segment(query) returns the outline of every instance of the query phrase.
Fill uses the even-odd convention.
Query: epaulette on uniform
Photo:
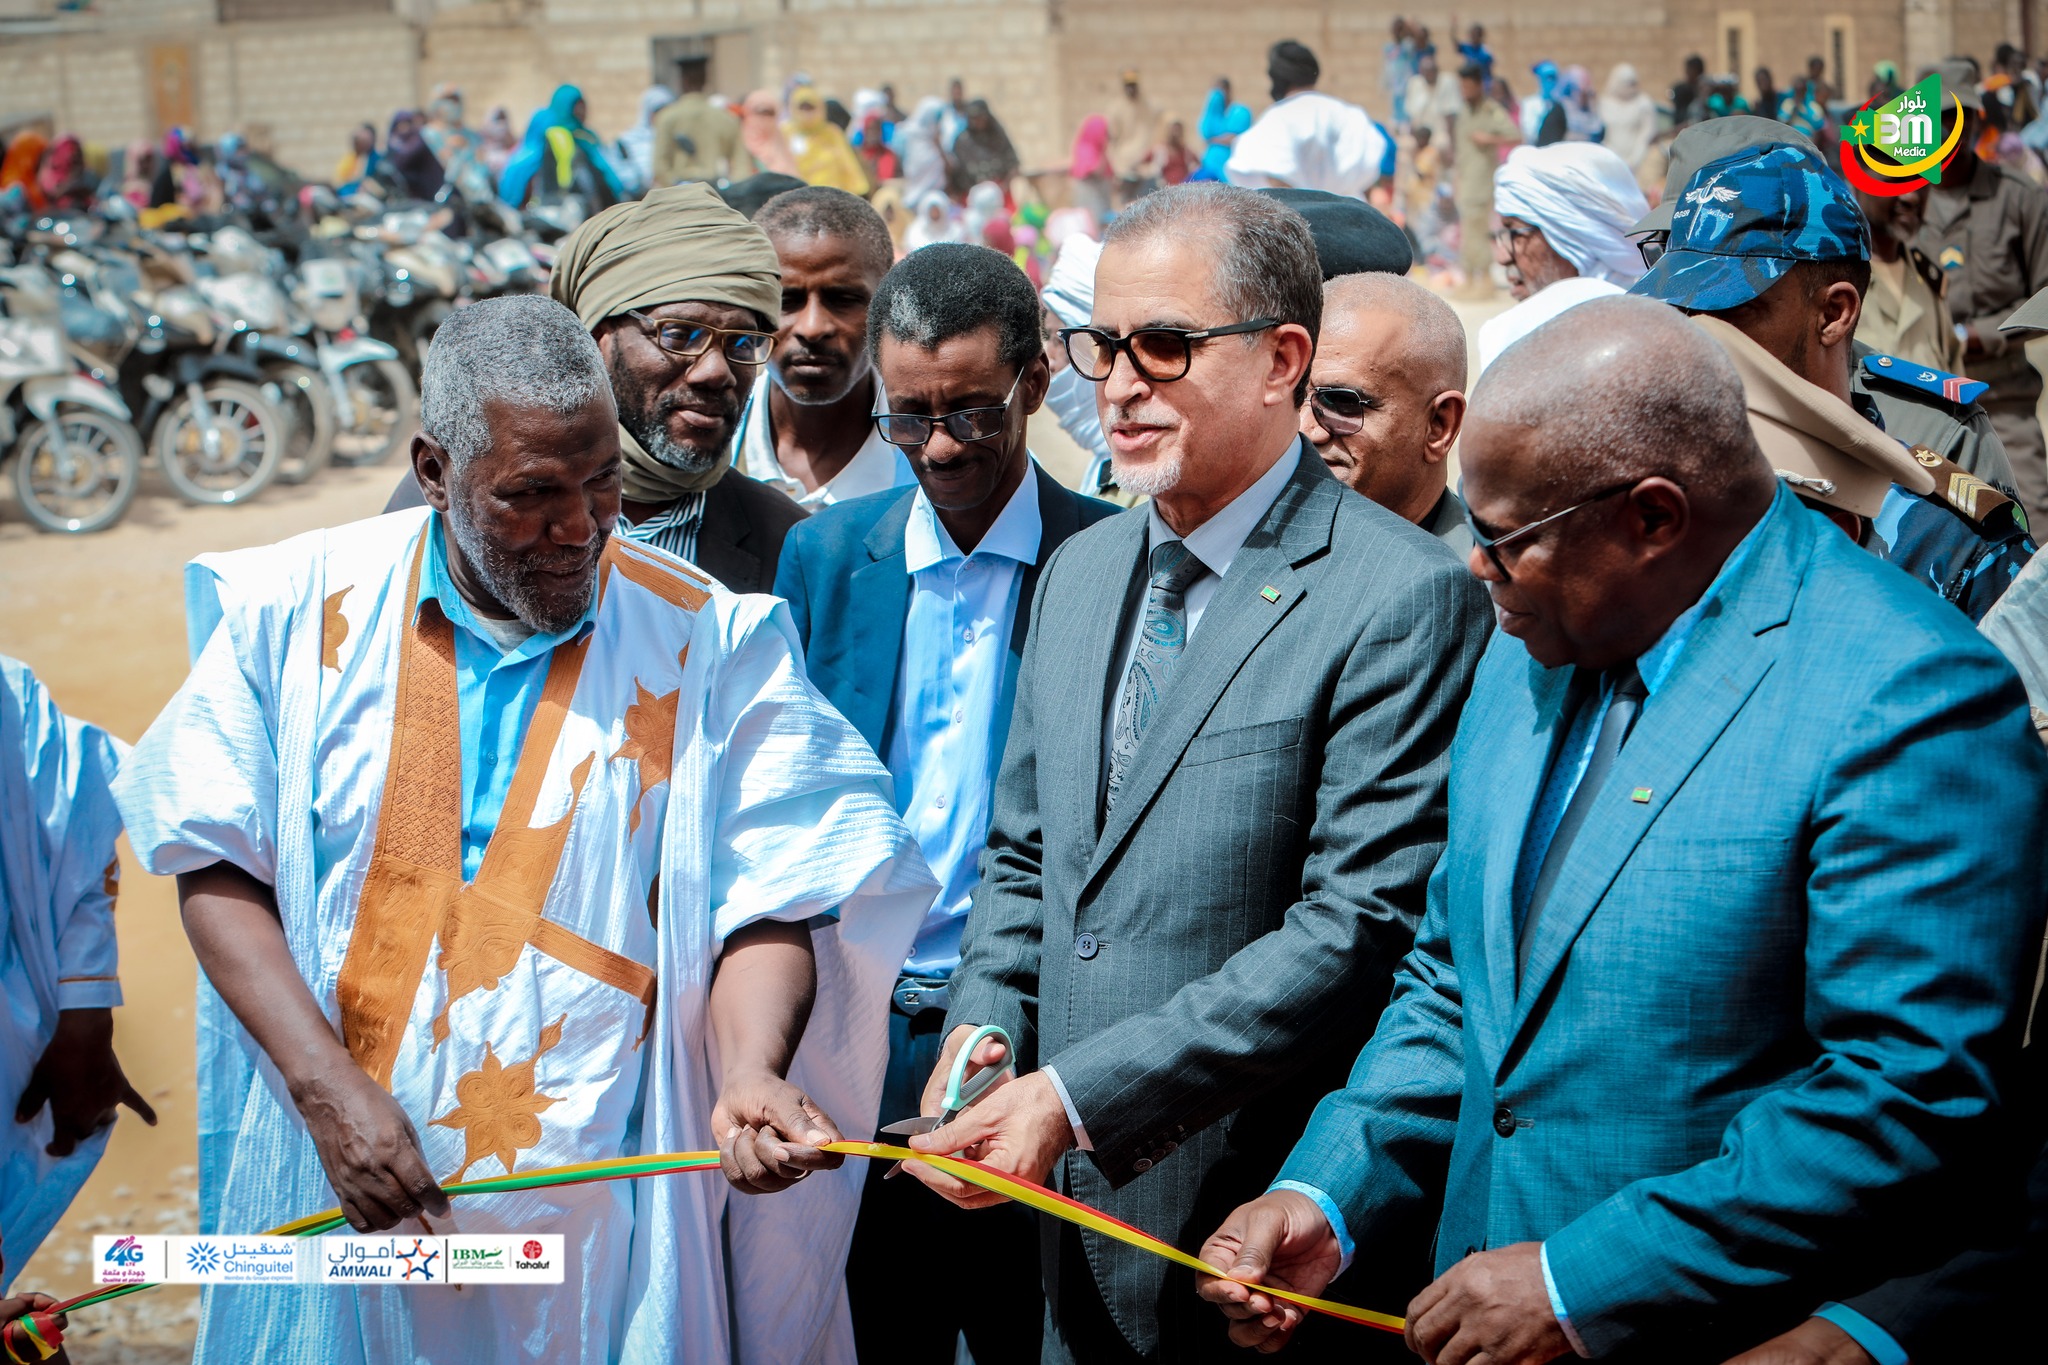
[[[1932,473],[1936,486],[1930,497],[1944,504],[1984,535],[1995,540],[2017,533],[2024,535],[2029,531],[2023,507],[1998,489],[1924,446],[1916,445],[1910,448],[1911,456]]]
[[[1897,357],[1874,353],[1863,358],[1862,367],[1867,378],[1911,388],[1960,407],[1968,407],[1990,388],[1987,383],[1948,373]]]
[[[1905,258],[1927,284],[1938,300],[1946,297],[1947,279],[1940,267],[1931,257],[1917,247],[1907,244],[1903,248]]]

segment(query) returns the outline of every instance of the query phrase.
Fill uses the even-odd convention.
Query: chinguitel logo
[[[110,1245],[104,1258],[106,1262],[116,1265],[125,1266],[140,1263],[144,1258],[144,1253],[136,1236],[131,1235],[119,1238]]]
[[[219,1271],[222,1264],[222,1255],[218,1246],[210,1242],[196,1242],[187,1251],[187,1265],[192,1272],[198,1274],[211,1274]]]
[[[529,1240],[523,1244],[522,1252],[525,1258],[531,1260],[540,1258],[544,1249],[541,1243],[536,1240]]]
[[[1880,105],[1874,97],[1842,124],[1839,163],[1843,176],[1862,191],[1891,198],[1911,193],[1926,185],[1939,184],[1944,170],[1962,144],[1967,115],[1954,95],[1948,96],[1955,121],[1945,138],[1941,133],[1943,110],[1940,76],[1935,73]]]

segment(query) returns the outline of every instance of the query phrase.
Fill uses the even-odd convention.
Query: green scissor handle
[[[949,1119],[979,1098],[1007,1072],[1014,1072],[1016,1049],[1005,1029],[998,1025],[982,1025],[974,1031],[958,1051],[950,1072],[942,1112]],[[1000,1040],[1006,1051],[1005,1061],[1000,1065],[985,1067],[970,1079],[966,1079],[966,1069],[981,1041],[992,1037]]]

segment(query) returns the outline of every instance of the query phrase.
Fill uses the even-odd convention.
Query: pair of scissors
[[[1014,1075],[1016,1050],[1010,1037],[1001,1026],[990,1024],[977,1028],[960,1047],[950,1071],[941,1114],[934,1116],[919,1116],[893,1123],[880,1129],[881,1134],[904,1136],[928,1133],[951,1121],[980,1098],[1006,1074]],[[1003,1064],[984,1067],[968,1079],[966,1070],[981,1042],[989,1038],[998,1039],[1006,1050]],[[885,1174],[884,1179],[892,1178],[900,1172],[903,1162],[898,1161]]]

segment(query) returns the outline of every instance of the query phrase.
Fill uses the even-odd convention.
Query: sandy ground
[[[0,500],[0,649],[27,662],[50,688],[61,707],[133,742],[179,685],[187,669],[181,569],[196,554],[262,544],[377,513],[399,476],[396,465],[369,470],[330,469],[302,488],[271,487],[252,505],[201,509],[182,504],[151,474],[124,522],[106,534],[78,539],[38,534],[7,500]],[[173,884],[141,873],[123,841],[123,888],[117,912],[125,1006],[116,1012],[116,1047],[128,1076],[157,1109],[161,1124],[152,1130],[124,1110],[103,1160],[67,1216],[17,1279],[17,1286],[67,1297],[89,1289],[91,1237],[96,1233],[197,1231],[192,1004],[196,970],[177,918]],[[196,1321],[197,1290],[169,1285],[82,1313],[66,1336],[72,1357],[81,1364],[163,1365],[190,1359]],[[1087,460],[1043,413],[1032,424],[1032,448],[1051,473],[1070,485],[1078,483]],[[1503,305],[1457,305],[1470,330]]]

